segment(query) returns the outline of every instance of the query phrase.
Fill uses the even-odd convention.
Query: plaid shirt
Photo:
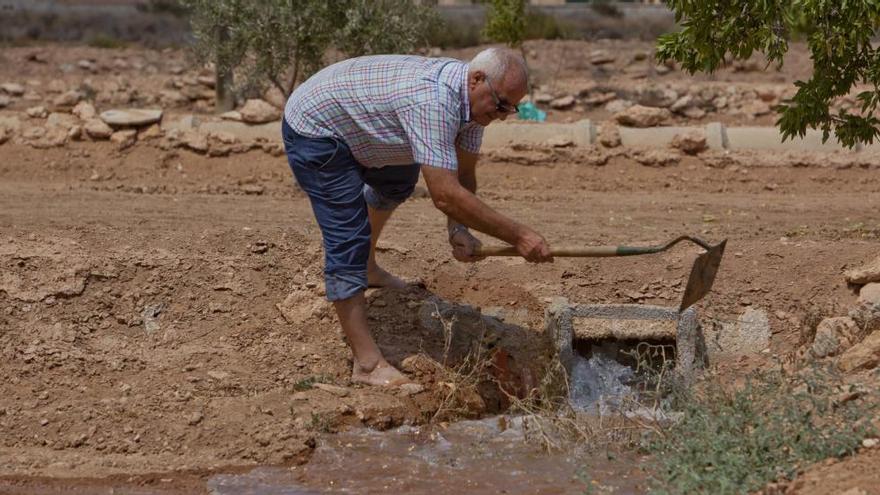
[[[299,86],[290,97],[285,107],[285,119],[294,131],[307,137],[334,137],[344,141],[360,164],[369,167],[417,164],[457,170],[456,145],[469,152],[478,153],[484,128],[475,122],[471,122],[467,88],[467,65],[459,60],[393,55],[383,55],[349,59],[327,67]]]

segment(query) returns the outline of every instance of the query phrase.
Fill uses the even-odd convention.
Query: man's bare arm
[[[457,146],[456,150],[458,165],[458,178],[460,185],[472,193],[476,194],[477,189],[476,166],[479,155],[465,150]],[[448,217],[448,231],[452,232],[455,227],[459,225],[464,225],[456,221],[452,217]]]
[[[543,237],[533,230],[497,212],[479,199],[476,195],[461,184],[457,171],[422,165],[421,170],[435,206],[453,220],[474,229],[514,245],[522,256],[530,261],[551,261],[550,249]]]

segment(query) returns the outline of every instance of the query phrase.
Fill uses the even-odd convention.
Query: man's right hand
[[[518,238],[515,246],[519,254],[528,261],[536,263],[552,262],[553,258],[548,244],[544,238],[536,232],[524,226]]]

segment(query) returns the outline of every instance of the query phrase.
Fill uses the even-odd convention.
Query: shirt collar
[[[468,88],[469,68],[467,64],[464,64],[464,69],[462,72],[462,87],[461,92],[462,96],[461,115],[461,119],[463,123],[467,123],[471,120]]]

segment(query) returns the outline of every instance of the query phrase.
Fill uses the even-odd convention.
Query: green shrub
[[[716,384],[704,387],[702,392],[683,397],[676,401],[683,418],[649,444],[649,451],[655,455],[657,471],[654,490],[658,493],[683,494],[701,493],[732,494],[752,492],[775,480],[792,480],[799,470],[816,461],[853,454],[864,437],[873,434],[870,419],[878,404],[865,400],[841,400],[852,392],[842,385],[841,379],[834,371],[816,369],[794,376],[785,375],[781,372],[766,372],[750,376],[743,387],[727,387]]]

